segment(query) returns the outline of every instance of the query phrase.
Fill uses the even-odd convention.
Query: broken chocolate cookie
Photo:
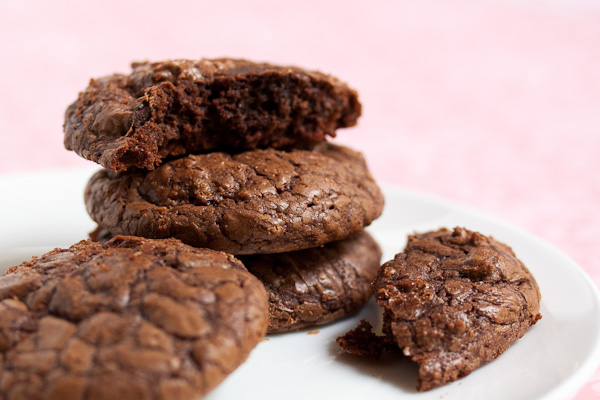
[[[282,148],[321,142],[328,135],[334,137],[336,128],[354,126],[362,110],[356,92],[332,76],[298,68],[232,59],[204,59],[133,63],[130,75],[117,74],[91,80],[88,87],[66,111],[64,128],[66,148],[113,171],[124,171],[134,167],[152,170],[167,157],[211,151],[238,151],[265,147]]]
[[[496,358],[540,319],[540,291],[534,278],[509,247],[489,237],[461,228],[411,235],[405,250],[382,266],[374,283],[374,297],[383,310],[383,337],[368,333],[369,325],[363,321],[360,328],[350,332],[337,342],[346,350],[358,354],[375,357],[392,346],[400,349],[405,357],[419,365],[418,390],[428,390],[465,376],[481,365]]]

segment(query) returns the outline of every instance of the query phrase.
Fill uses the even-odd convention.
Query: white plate
[[[335,338],[355,327],[362,317],[376,324],[380,317],[376,305],[372,302],[358,315],[317,329],[319,333],[312,333],[308,330],[270,336],[258,345],[247,361],[206,398],[211,400],[241,398],[279,399],[336,398],[360,399],[371,398],[413,398],[421,400],[480,399],[565,399],[576,392],[592,374],[600,359],[600,297],[594,285],[576,264],[564,254],[529,234],[486,215],[437,199],[402,189],[384,187],[387,202],[384,215],[369,228],[382,247],[386,261],[402,250],[408,233],[459,225],[488,234],[510,245],[535,276],[542,291],[541,320],[499,358],[458,381],[429,392],[417,393],[414,389],[417,370],[413,365],[396,361],[372,362],[342,353],[335,344]],[[82,199],[83,188],[93,169],[75,171],[62,170],[0,177],[0,267],[6,268],[57,246],[64,247],[84,238],[94,225],[85,212]]]

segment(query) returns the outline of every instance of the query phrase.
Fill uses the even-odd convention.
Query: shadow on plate
[[[370,359],[347,353],[340,348],[334,340],[329,343],[328,348],[329,355],[337,362],[350,367],[360,374],[373,377],[381,383],[391,385],[405,393],[417,393],[416,389],[418,372],[418,365],[409,361],[399,352],[385,354],[381,359],[377,360]],[[339,332],[337,336],[342,336],[349,330],[355,328],[360,320],[364,319],[370,322],[375,333],[381,334],[383,320],[382,311],[372,298],[360,312],[358,318],[355,318],[356,324],[348,329]]]
[[[328,349],[335,361],[350,367],[362,375],[370,376],[384,384],[392,385],[403,392],[413,394],[417,393],[416,387],[417,383],[416,379],[418,375],[418,365],[403,358],[400,353],[387,354],[378,360],[373,360],[350,354],[345,352],[333,341]]]

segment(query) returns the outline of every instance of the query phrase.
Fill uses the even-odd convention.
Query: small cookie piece
[[[259,278],[264,285],[269,296],[270,316],[268,332],[284,332],[327,323],[341,318],[361,308],[371,296],[371,284],[375,277],[380,265],[381,252],[378,245],[368,233],[363,232],[351,238],[330,243],[322,247],[314,248],[293,252],[273,254],[239,256],[240,259],[251,273]]]
[[[153,170],[165,157],[218,150],[235,151],[269,147],[278,148],[321,142],[328,135],[334,137],[336,128],[354,126],[362,110],[356,92],[332,76],[293,67],[285,67],[234,59],[197,60],[177,60],[151,63],[145,62],[132,64],[133,72],[129,75],[117,74],[91,81],[88,87],[66,111],[64,128],[66,148],[113,171],[123,171],[134,167]]]
[[[461,228],[454,228],[410,236],[405,251],[382,266],[374,283],[374,295],[377,303],[384,308],[383,337],[372,335],[370,339],[364,338],[369,324],[362,323],[360,328],[339,339],[337,343],[347,350],[357,353],[357,343],[360,339],[370,347],[363,352],[375,356],[387,347],[394,345],[408,358],[419,365],[418,390],[429,390],[467,375],[481,365],[496,358],[542,317],[539,312],[541,295],[535,279],[509,247],[489,237]],[[374,344],[377,340],[384,341],[381,345]]]
[[[302,150],[285,151],[270,149],[258,149],[237,154],[215,153],[188,156],[167,162],[151,172],[141,171],[117,173],[102,169],[92,177],[85,190],[85,201],[88,213],[98,225],[112,233],[155,238],[175,237],[191,245],[219,250],[234,254],[260,254],[292,251],[319,246],[332,241],[343,239],[358,233],[381,213],[383,206],[382,193],[370,175],[362,155],[345,147],[322,143],[312,151]]]
[[[103,245],[88,241],[79,242],[68,249],[58,249],[10,269],[0,281],[0,398],[113,400],[196,399],[210,391],[241,363],[265,334],[268,320],[267,297],[263,285],[232,256],[211,250],[193,248],[173,239],[157,240],[118,236]]]

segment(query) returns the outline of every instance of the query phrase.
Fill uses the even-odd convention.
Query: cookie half
[[[92,79],[88,87],[66,111],[64,128],[66,148],[113,171],[123,171],[133,167],[153,170],[166,157],[217,150],[230,151],[270,147],[279,148],[319,142],[328,135],[334,137],[336,128],[353,126],[362,111],[356,92],[332,76],[298,68],[232,59],[177,60],[151,63],[145,62],[132,64],[133,71],[129,75],[117,74],[98,79]]]
[[[211,390],[241,363],[265,334],[268,318],[267,296],[261,283],[246,271],[238,260],[221,252],[193,248],[175,240],[155,240],[118,236],[105,244],[83,241],[64,250],[58,249],[10,269],[0,280],[0,397],[36,399],[196,399]]]
[[[259,149],[236,154],[217,153],[191,155],[164,163],[155,170],[117,173],[102,169],[92,177],[85,190],[85,202],[88,213],[98,225],[112,233],[155,238],[175,237],[193,246],[210,248],[234,254],[256,254],[284,252],[320,246],[329,242],[346,238],[358,233],[380,215],[383,207],[383,196],[370,174],[361,153],[324,142],[311,151],[303,150],[284,151],[271,149]]]
[[[384,309],[383,336],[375,336],[369,332],[371,326],[364,321],[359,328],[338,339],[338,343],[348,351],[369,356],[376,356],[390,348],[400,349],[405,357],[419,364],[418,390],[428,390],[465,376],[481,365],[496,358],[540,319],[540,291],[534,278],[509,247],[489,237],[461,228],[454,228],[410,236],[405,251],[382,266],[374,283],[374,295],[377,302]]]
[[[363,232],[351,238],[330,243],[322,247],[314,248],[293,252],[273,254],[240,256],[240,259],[252,274],[258,277],[265,286],[269,297],[270,317],[268,332],[284,332],[327,323],[339,319],[360,309],[369,299],[372,293],[371,284],[375,277],[380,265],[381,252],[379,246],[368,233]]]

